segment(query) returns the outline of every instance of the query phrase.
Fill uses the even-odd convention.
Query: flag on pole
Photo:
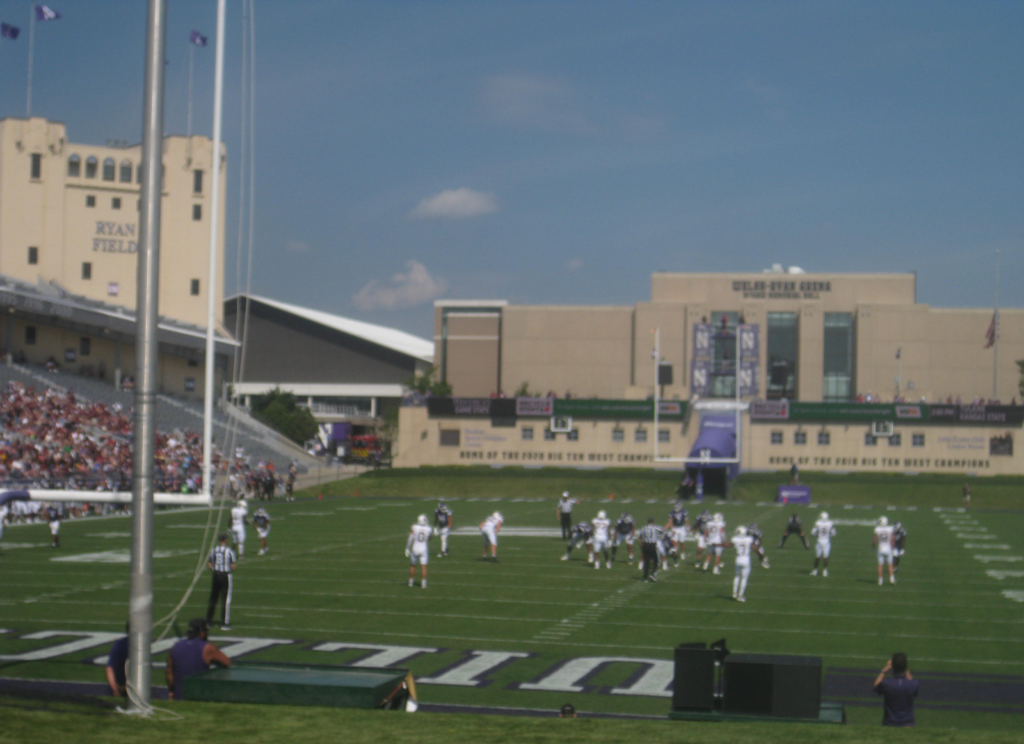
[[[995,344],[999,336],[999,318],[998,311],[994,311],[993,316],[986,334],[986,343],[984,348],[992,348]]]
[[[37,21],[49,21],[61,19],[61,14],[45,5],[35,5],[35,17]]]
[[[16,40],[20,33],[20,29],[9,24],[5,23],[0,23],[0,37]]]
[[[206,47],[208,41],[207,37],[202,35],[196,30],[192,30],[189,39],[190,43],[198,47]]]
[[[898,346],[895,357],[897,360],[901,359],[901,354],[902,348]]]

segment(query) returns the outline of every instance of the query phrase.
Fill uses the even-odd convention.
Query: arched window
[[[93,156],[89,156],[86,161],[85,178],[95,178],[97,174],[97,167],[98,163],[97,158]]]
[[[120,167],[119,180],[123,183],[131,183],[133,166],[131,162],[127,160],[121,161]]]
[[[81,158],[76,154],[72,154],[68,159],[68,164],[67,175],[70,177],[79,177],[81,173]]]
[[[102,179],[105,181],[115,181],[115,159],[107,157],[103,162],[103,168]]]

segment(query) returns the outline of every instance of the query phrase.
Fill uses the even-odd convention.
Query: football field
[[[830,504],[785,508],[766,502],[705,503],[724,514],[729,529],[756,521],[764,531],[771,569],[753,566],[745,605],[732,600],[733,554],[728,550],[720,576],[693,567],[694,543],[687,543],[687,563],[660,573],[658,583],[645,583],[621,547],[614,567],[594,570],[580,549],[566,562],[555,515],[556,494],[446,496],[456,523],[447,558],[438,558],[437,538],[432,539],[428,589],[409,588],[405,540],[418,514],[431,516],[437,498],[329,496],[268,505],[272,520],[269,554],[257,557],[258,540],[252,527],[234,582],[231,632],[212,631],[212,639],[234,658],[261,661],[408,666],[416,675],[420,702],[437,706],[554,709],[569,701],[583,712],[664,716],[671,706],[671,649],[680,642],[725,640],[733,652],[817,655],[825,660],[824,698],[845,702],[850,725],[878,726],[882,711],[869,686],[890,654],[903,650],[922,685],[917,718],[920,727],[1017,730],[1024,717],[1024,513],[1010,510],[970,511],[917,504]],[[129,520],[123,516],[64,522],[59,549],[50,549],[46,524],[8,527],[0,544],[0,677],[102,682],[105,653],[124,627],[128,589]],[[198,509],[159,512],[155,521],[155,616],[163,616],[177,604],[193,578],[210,512]],[[800,513],[807,533],[822,508],[828,508],[837,529],[828,578],[811,577],[813,555],[792,536],[781,550],[777,542],[791,512]],[[878,587],[871,537],[876,518],[883,515],[908,527],[907,551],[895,584]],[[605,510],[613,520],[627,510],[641,523],[650,515],[663,525],[672,501],[663,491],[653,498],[590,499],[577,507],[574,522]],[[483,559],[478,523],[497,509],[506,517],[496,564]],[[205,571],[179,617],[178,628],[205,612],[210,577]],[[153,653],[160,663],[174,634]],[[162,684],[162,670],[154,670],[154,684]]]

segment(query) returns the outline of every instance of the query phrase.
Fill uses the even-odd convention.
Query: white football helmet
[[[878,525],[884,527],[888,525],[888,521],[887,517],[883,516],[878,519]]]
[[[747,535],[747,528],[745,527],[741,526],[736,528],[735,533],[736,537],[742,537]]]
[[[598,512],[597,517],[599,519],[606,519],[606,512],[602,510]]]
[[[568,491],[564,491],[562,495],[563,498],[569,498],[570,493]]]
[[[496,511],[493,515],[494,518],[498,521],[503,521],[503,517],[501,513]]]
[[[820,516],[820,520],[822,521],[826,521],[830,518],[827,512],[822,512]]]
[[[428,523],[426,515],[421,514],[417,518],[417,524],[421,526],[426,526]]]
[[[721,513],[715,513],[714,515],[714,519],[715,521],[724,522],[724,515]]]
[[[238,501],[238,506],[244,509],[247,509],[247,503],[244,498]]]

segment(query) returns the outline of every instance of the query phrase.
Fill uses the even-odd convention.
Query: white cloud
[[[409,215],[413,218],[428,219],[444,218],[451,219],[464,219],[488,214],[498,211],[498,205],[493,194],[462,187],[443,191],[436,195],[422,200]]]
[[[578,132],[591,132],[594,128],[576,93],[568,82],[562,79],[513,74],[488,78],[483,82],[482,101],[485,112],[496,120],[530,128]]]
[[[565,270],[569,272],[574,272],[580,270],[584,266],[584,262],[582,258],[578,257],[574,257],[565,263]]]
[[[300,253],[298,254],[308,253],[312,250],[311,246],[307,243],[295,239],[289,240],[285,247],[285,251],[289,253]]]
[[[382,286],[375,280],[369,282],[352,298],[354,303],[360,310],[369,311],[380,309],[393,310],[428,303],[441,296],[448,287],[443,279],[433,277],[424,265],[414,260],[410,260],[405,263],[406,272],[396,272],[391,278],[391,286]]]

